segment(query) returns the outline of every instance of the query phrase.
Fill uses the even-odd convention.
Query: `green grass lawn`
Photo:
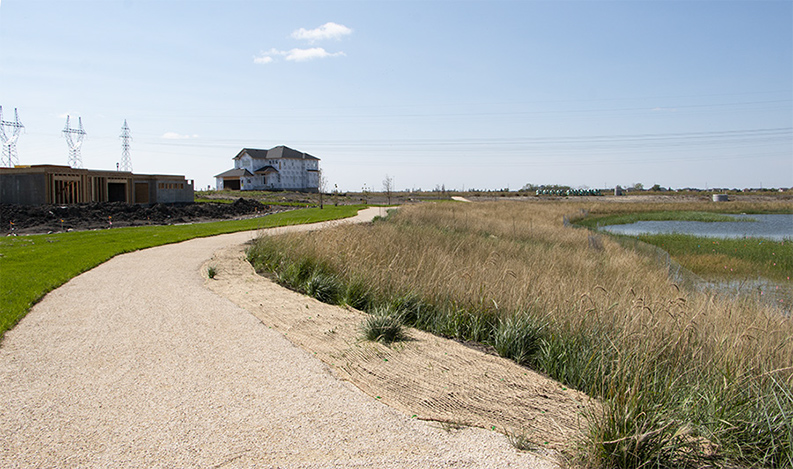
[[[45,294],[63,284],[72,278],[108,260],[116,255],[150,247],[179,242],[194,238],[281,226],[311,223],[356,216],[357,211],[365,207],[361,205],[327,206],[323,209],[315,208],[289,211],[252,219],[184,225],[134,227],[102,230],[0,238],[0,336],[13,327]]]

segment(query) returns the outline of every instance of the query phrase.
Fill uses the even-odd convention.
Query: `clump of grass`
[[[365,340],[380,342],[386,344],[406,340],[408,336],[403,325],[401,318],[385,308],[378,308],[361,323],[360,328],[362,335]]]
[[[505,317],[500,319],[493,334],[492,345],[501,356],[509,358],[520,364],[528,364],[536,362],[535,354],[541,349],[541,341],[546,329],[544,324],[528,314],[524,313]]]
[[[457,421],[439,421],[440,426],[445,432],[449,433],[453,433],[464,429],[468,427],[465,423]]]
[[[531,440],[526,431],[508,431],[505,433],[509,443],[515,448],[520,451],[535,451],[539,449],[539,446]]]
[[[208,266],[207,271],[207,275],[209,279],[214,279],[217,273],[217,270],[215,266]]]
[[[325,303],[333,304],[337,304],[341,294],[342,287],[335,277],[331,274],[323,272],[321,269],[316,269],[306,281],[304,287],[305,293]]]
[[[366,282],[362,279],[354,279],[346,284],[341,295],[341,304],[358,310],[365,311],[369,308],[372,303],[372,299],[370,297],[370,289]]]

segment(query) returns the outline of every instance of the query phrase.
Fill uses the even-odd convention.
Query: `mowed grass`
[[[611,210],[600,202],[541,202],[447,203],[403,207],[398,213],[368,226],[346,226],[314,233],[262,238],[248,252],[256,270],[273,272],[279,282],[334,303],[345,304],[370,312],[387,311],[409,325],[444,336],[490,344],[501,354],[601,400],[603,411],[589,416],[590,428],[577,448],[577,462],[587,466],[609,468],[664,467],[793,467],[793,323],[774,309],[747,297],[729,301],[700,292],[688,291],[668,280],[666,269],[647,257],[605,236],[593,243],[591,232],[562,225],[565,217]],[[672,203],[659,211],[678,209]]]
[[[75,276],[96,266],[119,254],[155,246],[179,242],[194,238],[241,231],[254,230],[279,226],[310,223],[354,216],[363,206],[328,206],[322,209],[295,210],[251,219],[184,225],[134,227],[103,230],[0,238],[0,335],[11,328],[28,312],[31,307],[47,293]]]

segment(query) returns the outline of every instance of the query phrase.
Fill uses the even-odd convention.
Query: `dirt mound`
[[[160,204],[150,206],[134,205],[116,202],[110,203],[96,203],[62,206],[56,205],[28,206],[0,204],[0,233],[32,234],[79,230],[103,229],[113,227],[152,225],[164,225],[201,222],[254,216],[284,211],[286,207],[266,205],[254,200],[240,198],[232,203]]]

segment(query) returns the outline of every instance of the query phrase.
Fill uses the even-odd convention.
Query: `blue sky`
[[[380,189],[386,175],[393,177],[397,188],[517,189],[527,183],[598,187],[639,184],[672,187],[793,187],[793,1],[358,1],[0,0],[0,103],[5,121],[12,120],[15,107],[25,128],[17,145],[19,164],[68,164],[68,148],[62,133],[68,115],[81,118],[87,134],[81,151],[85,168],[114,169],[121,156],[120,130],[126,118],[132,133],[132,162],[135,173],[184,174],[201,188],[214,183],[213,176],[232,167],[232,158],[242,147],[263,148],[284,145],[318,156],[329,186],[343,190]]]

